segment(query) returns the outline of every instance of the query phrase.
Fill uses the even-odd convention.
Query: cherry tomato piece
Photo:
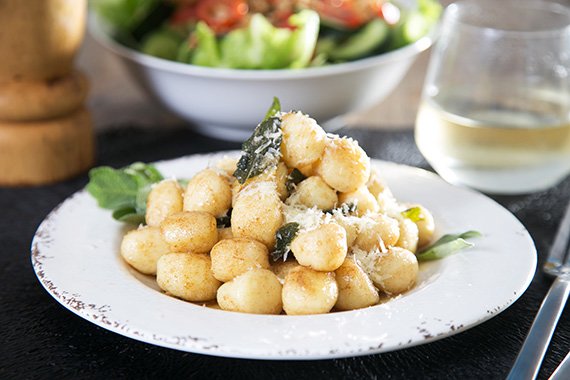
[[[216,34],[224,34],[239,26],[244,19],[248,12],[248,3],[244,0],[200,0],[195,6],[195,10],[197,19],[206,22],[210,28],[212,28]]]

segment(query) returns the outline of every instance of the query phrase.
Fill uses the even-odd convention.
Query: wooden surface
[[[122,125],[153,126],[159,125],[164,126],[181,125],[181,121],[163,109],[146,95],[142,90],[132,79],[117,58],[103,48],[89,36],[87,35],[78,58],[78,66],[85,71],[91,80],[91,93],[88,103],[94,119],[95,128],[100,130]],[[367,111],[353,115],[348,119],[350,124],[368,128],[411,128],[414,123],[430,52],[424,52],[419,57],[397,89],[381,103]]]

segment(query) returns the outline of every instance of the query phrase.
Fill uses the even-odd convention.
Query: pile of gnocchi
[[[122,240],[120,252],[125,261],[139,272],[156,276],[157,285],[167,294],[191,302],[216,306],[223,310],[247,313],[301,315],[358,309],[375,305],[387,296],[394,296],[406,292],[415,285],[418,273],[417,249],[431,242],[435,226],[431,213],[421,205],[400,203],[377,173],[371,170],[370,159],[355,140],[326,133],[312,118],[300,112],[277,112],[272,119],[274,130],[250,138],[256,149],[243,153],[240,159],[226,158],[199,172],[184,187],[176,179],[166,179],[154,185],[147,198],[146,224],[127,233]]]

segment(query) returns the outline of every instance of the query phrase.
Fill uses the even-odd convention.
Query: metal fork
[[[552,247],[548,257],[543,267],[543,271],[547,274],[556,277],[541,305],[527,337],[507,378],[509,380],[535,379],[561,314],[568,298],[570,290],[570,247],[566,248],[570,241],[570,203],[569,203],[559,227]]]

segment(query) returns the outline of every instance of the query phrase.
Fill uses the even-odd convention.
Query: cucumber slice
[[[328,37],[323,37],[319,38],[316,45],[316,50],[315,48],[316,55],[322,54],[323,55],[329,56],[331,52],[335,50],[337,46],[337,42],[336,42],[335,38],[334,38],[330,36],[326,36]]]
[[[328,52],[329,57],[334,60],[352,60],[360,58],[371,53],[385,42],[389,34],[389,27],[382,19],[374,19],[361,28],[359,31],[340,44],[335,49]]]
[[[420,12],[411,12],[402,17],[399,23],[393,31],[390,45],[390,49],[397,49],[412,43],[416,41],[428,33],[432,25]]]
[[[422,37],[428,33],[431,25],[426,17],[419,13],[411,13],[403,26],[403,34],[404,40],[406,44],[414,42],[418,40]]]

